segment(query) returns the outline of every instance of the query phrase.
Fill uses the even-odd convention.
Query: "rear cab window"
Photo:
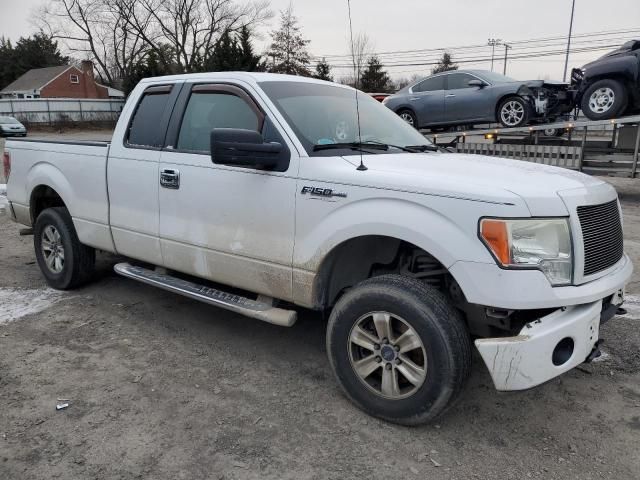
[[[144,91],[132,116],[128,129],[126,137],[126,146],[144,148],[160,148],[163,146],[164,134],[164,129],[159,128],[159,122],[164,117],[166,108],[169,103],[173,85],[151,86]]]

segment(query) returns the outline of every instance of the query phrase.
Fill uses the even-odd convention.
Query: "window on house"
[[[71,74],[70,77],[70,82],[74,84],[78,84],[79,82],[79,76],[76,74]]]

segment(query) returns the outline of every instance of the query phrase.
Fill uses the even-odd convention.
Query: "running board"
[[[297,313],[293,310],[289,310],[273,307],[270,303],[271,298],[260,296],[256,301],[248,298],[215,289],[192,282],[177,278],[167,274],[124,263],[114,265],[115,272],[123,276],[175,293],[253,318],[277,325],[289,327],[297,321]]]

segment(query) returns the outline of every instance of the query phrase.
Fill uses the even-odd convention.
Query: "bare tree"
[[[39,26],[56,38],[64,40],[70,52],[76,52],[92,58],[97,65],[100,76],[108,82],[121,78],[152,51],[165,66],[176,73],[196,71],[213,51],[217,41],[224,32],[238,31],[244,26],[249,27],[261,24],[273,16],[267,0],[239,4],[234,0],[50,0],[49,4],[43,8],[39,16]]]
[[[371,56],[373,48],[373,44],[367,34],[360,32],[353,39],[353,41],[350,45],[350,55],[354,71],[354,87],[359,89],[361,74],[366,64],[369,57]]]

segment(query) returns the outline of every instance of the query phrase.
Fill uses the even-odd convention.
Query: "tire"
[[[620,81],[613,79],[604,79],[595,82],[590,86],[586,90],[582,96],[581,103],[581,109],[586,117],[591,120],[603,120],[615,118],[622,114],[626,110],[628,102],[628,93],[625,87]]]
[[[37,218],[34,229],[34,245],[37,262],[48,284],[53,288],[60,290],[66,290],[76,288],[89,281],[93,275],[95,264],[95,250],[80,243],[70,215],[67,209],[63,207],[56,207],[43,210]],[[62,251],[62,258],[58,255]]]
[[[549,128],[544,130],[543,131],[543,136],[548,137],[560,137],[564,135],[565,131],[564,129],[560,128]]]
[[[397,113],[403,120],[412,126],[417,129],[419,128],[417,118],[414,112],[408,109],[402,109],[397,112]]]
[[[391,422],[406,425],[417,425],[431,421],[447,409],[461,392],[471,369],[471,346],[469,333],[461,315],[439,291],[417,280],[399,275],[384,275],[366,280],[348,291],[336,304],[329,319],[326,338],[329,361],[340,386],[350,400],[368,414]],[[371,345],[372,350],[353,343],[354,338],[376,341],[380,339],[373,317],[374,311],[378,321],[391,325],[390,342]],[[413,330],[409,338],[419,338],[419,346],[410,348],[400,338],[403,331]],[[356,362],[364,360],[375,370],[361,377],[356,371]],[[422,368],[422,373],[414,375],[414,382],[409,382],[402,372],[416,372],[420,370],[409,368],[411,364]],[[398,380],[389,382],[385,391],[382,378],[386,371],[387,378]],[[358,326],[371,336],[361,338]],[[407,349],[399,353],[393,348],[401,345]],[[387,313],[392,320],[386,322]],[[396,389],[388,388],[395,383]]]
[[[504,128],[516,128],[526,125],[529,118],[529,105],[522,97],[516,96],[511,96],[502,100],[497,109],[497,120]]]

